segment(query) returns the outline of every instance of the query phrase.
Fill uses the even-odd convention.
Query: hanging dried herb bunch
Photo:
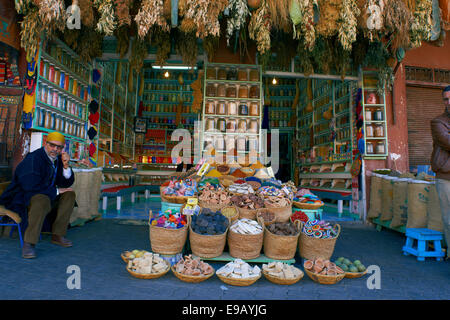
[[[314,67],[312,61],[312,55],[308,48],[306,48],[302,42],[299,42],[297,48],[297,56],[300,57],[297,61],[298,61],[301,72],[307,77],[313,74],[314,72]]]
[[[240,29],[244,27],[246,20],[250,13],[249,8],[248,10],[247,0],[229,0],[229,3],[227,7],[229,11],[229,16],[227,20],[226,37],[227,41],[227,45],[229,45],[230,38],[235,34],[233,33],[240,31]]]
[[[130,68],[134,69],[138,74],[143,67],[144,63],[144,61],[148,53],[147,46],[147,42],[145,39],[143,40],[138,37],[133,39],[131,49],[130,64]]]
[[[85,26],[89,27],[93,27],[94,23],[94,12],[92,0],[78,0],[78,5],[80,9],[81,13],[81,23]]]
[[[151,42],[155,45],[157,49],[156,54],[156,59],[155,63],[160,66],[165,65],[167,60],[169,57],[171,50],[170,33],[164,31],[159,27],[152,27],[152,35]]]
[[[314,65],[314,69],[324,74],[329,74],[331,70],[332,61],[333,61],[332,38],[325,38],[320,36],[316,40],[314,48],[311,53],[312,60]]]
[[[294,26],[294,38],[298,39],[303,38],[303,42],[305,47],[310,51],[313,49],[315,42],[316,34],[315,36],[314,17],[314,9],[313,4],[314,6],[313,0],[292,0],[295,1],[301,16],[302,17],[300,23]]]
[[[164,31],[169,32],[170,28],[164,16],[164,0],[142,0],[141,7],[135,18],[136,23],[138,27],[138,36],[142,39],[146,36],[149,31],[153,26],[157,26]]]
[[[100,14],[100,17],[98,21],[96,26],[96,30],[108,36],[112,35],[117,25],[117,22],[115,14],[114,5],[114,0],[95,0],[94,4]]]
[[[208,35],[219,36],[220,32],[219,16],[224,10],[228,4],[228,0],[218,0],[214,1],[206,0],[186,0],[184,8],[185,10],[184,17],[193,20],[196,26],[196,36],[202,39],[206,38]]]
[[[319,0],[318,5],[320,9],[319,20],[315,26],[316,31],[318,35],[325,37],[330,37],[336,34],[339,28],[338,23],[339,15],[340,17],[341,8],[343,0]]]
[[[207,55],[208,59],[208,61],[213,61],[214,59],[215,54],[219,47],[219,42],[220,38],[219,37],[211,36],[207,36],[203,41],[203,48]]]
[[[410,46],[410,31],[412,20],[412,16],[410,12],[403,1],[404,0],[391,0],[386,3],[383,13],[385,33],[388,35],[390,42],[391,46],[391,50],[395,51],[398,47],[407,48]]]
[[[265,0],[263,0],[260,7],[253,13],[248,27],[249,35],[250,39],[255,40],[257,44],[257,49],[260,54],[263,54],[270,50],[271,44],[270,32],[272,25],[268,12],[267,4]]]
[[[181,32],[177,32],[177,40],[175,45],[175,49],[177,53],[181,55],[183,63],[189,66],[193,67],[196,65],[197,61],[198,48],[196,36],[194,32],[187,33]]]
[[[338,28],[338,34],[340,43],[345,51],[351,51],[352,45],[356,40],[357,32],[357,18],[360,14],[360,11],[355,1],[353,0],[343,0],[342,3],[341,9],[339,13]]]
[[[65,10],[64,1],[60,0],[40,0],[38,3],[40,21],[46,30],[47,34],[51,34],[56,30],[60,30],[60,31],[64,30],[66,21],[66,17],[67,15]]]
[[[432,0],[415,0],[415,10],[413,14],[410,32],[411,47],[414,48],[420,47],[423,41],[428,41],[431,37],[432,25],[432,21],[431,17],[432,13]]]
[[[199,113],[201,110],[203,99],[202,87],[203,87],[202,81],[204,73],[203,71],[199,71],[197,79],[191,83],[191,87],[193,91],[192,112],[197,113]]]
[[[35,5],[32,0],[15,0],[15,8],[18,14],[22,14],[26,15],[28,12],[34,8],[35,8]]]
[[[117,40],[116,52],[119,53],[120,58],[122,59],[127,54],[129,47],[130,40],[129,33],[129,28],[126,26],[119,26],[114,32],[114,34]]]
[[[130,7],[132,3],[132,0],[114,0],[116,8],[116,12],[118,24],[119,27],[125,25],[129,25],[131,24]]]
[[[294,58],[297,53],[297,40],[292,38],[292,34],[279,31],[274,33],[271,40],[272,46],[272,52],[276,53],[276,58],[275,62],[278,67],[282,70],[289,69],[293,58]]]
[[[92,28],[86,28],[82,28],[81,33],[79,36],[80,41],[77,47],[76,52],[84,62],[89,63],[96,57],[101,57],[102,53],[103,35]]]
[[[20,30],[21,42],[21,47],[25,49],[27,61],[31,61],[34,56],[39,45],[41,30],[42,32],[42,24],[40,23],[39,12],[37,7],[27,9],[27,14],[24,16],[23,21],[20,22],[21,32]]]
[[[290,5],[291,1],[266,0],[268,13],[272,22],[272,27],[278,30],[281,30],[288,33],[291,29],[291,22],[289,13],[290,9]]]

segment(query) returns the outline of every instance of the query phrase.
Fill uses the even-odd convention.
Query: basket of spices
[[[230,167],[224,164],[222,165],[217,166],[217,172],[218,170],[221,174],[222,175],[228,175],[230,172]]]

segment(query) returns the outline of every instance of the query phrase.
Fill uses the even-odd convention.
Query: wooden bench
[[[11,237],[14,230],[14,227],[17,227],[19,236],[20,244],[22,248],[23,245],[23,241],[22,232],[20,226],[20,224],[22,220],[20,216],[15,212],[7,209],[2,205],[0,205],[0,226],[4,226],[11,227],[11,230],[9,236]],[[3,182],[5,183],[0,183],[0,195],[1,195],[11,182]]]

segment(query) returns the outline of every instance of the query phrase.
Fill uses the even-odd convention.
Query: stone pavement
[[[50,243],[50,235],[44,234],[37,246],[37,259],[26,260],[22,258],[18,239],[4,237],[0,239],[0,270],[3,276],[0,285],[0,300],[38,299],[55,299],[70,300],[79,299],[114,300],[118,299],[133,300],[175,300],[307,300],[395,300],[399,299],[442,300],[450,300],[450,261],[438,262],[430,258],[423,262],[418,262],[413,256],[403,256],[401,249],[405,241],[403,234],[384,229],[380,233],[373,227],[350,221],[340,221],[342,228],[332,260],[340,256],[361,260],[366,266],[375,265],[379,266],[381,275],[380,289],[368,289],[367,284],[370,275],[357,279],[345,279],[334,285],[322,285],[314,282],[306,275],[298,283],[288,286],[276,285],[262,277],[250,287],[234,287],[223,283],[215,276],[201,283],[195,284],[181,282],[170,272],[158,279],[146,280],[136,279],[129,275],[120,256],[121,252],[132,249],[141,249],[150,250],[149,231],[144,219],[131,224],[122,219],[102,219],[88,222],[83,226],[70,228],[67,237],[75,242],[73,248],[63,248]],[[72,265],[79,266],[81,274],[81,289],[68,289],[67,282],[72,273],[67,273],[67,268]],[[211,263],[216,270],[225,263]],[[296,265],[301,267],[301,259],[296,255]]]

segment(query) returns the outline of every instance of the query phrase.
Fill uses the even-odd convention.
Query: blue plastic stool
[[[404,245],[402,249],[405,256],[411,254],[417,257],[417,261],[424,261],[426,257],[435,257],[437,261],[442,261],[444,256],[444,252],[441,248],[441,241],[443,238],[443,234],[437,231],[424,228],[407,228],[405,234],[407,238],[405,246]],[[428,246],[430,240],[434,243],[434,251],[428,251]],[[415,239],[417,242],[417,247],[414,246]]]

